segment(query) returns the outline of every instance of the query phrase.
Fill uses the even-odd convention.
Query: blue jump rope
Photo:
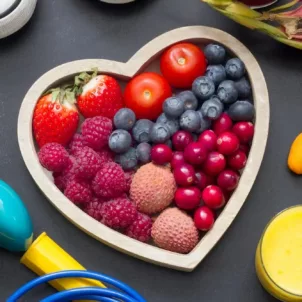
[[[100,281],[112,286],[117,289],[113,289],[94,287],[88,287],[73,289],[56,293],[40,301],[41,302],[66,302],[74,300],[86,300],[106,302],[147,302],[145,299],[129,286],[120,281],[105,275],[91,271],[76,271],[73,270],[69,271],[62,271],[42,276],[35,279],[29,282],[20,288],[12,295],[7,300],[7,302],[16,302],[25,294],[35,287],[44,283],[63,278],[86,278]]]

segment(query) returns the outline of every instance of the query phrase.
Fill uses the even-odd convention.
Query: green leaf
[[[58,98],[60,94],[60,89],[53,89],[52,94],[52,100],[53,102],[57,101]]]

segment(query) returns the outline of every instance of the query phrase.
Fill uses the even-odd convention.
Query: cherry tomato
[[[135,113],[138,120],[144,118],[152,120],[156,119],[160,115],[162,111],[162,107],[163,103],[168,97],[172,96],[172,91],[170,86],[166,79],[160,75],[152,72],[145,72],[133,78],[126,86],[124,95],[125,105],[126,107],[132,109]]]
[[[161,72],[171,85],[177,88],[181,88],[185,89],[191,87],[194,80],[198,77],[204,75],[206,68],[206,59],[204,54],[199,47],[193,44],[189,43],[180,43],[171,47],[164,52],[161,58],[160,63]]]

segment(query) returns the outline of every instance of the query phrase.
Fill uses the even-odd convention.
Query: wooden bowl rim
[[[61,65],[47,72],[36,81],[26,94],[21,106],[18,119],[18,142],[25,164],[36,183],[53,205],[71,222],[91,236],[104,243],[118,250],[149,262],[178,270],[191,271],[198,265],[220,239],[233,221],[246,199],[252,187],[257,175],[264,155],[269,129],[269,97],[264,76],[255,58],[245,46],[229,34],[217,29],[201,26],[192,26],[175,29],[156,38],[144,46],[126,63],[99,59],[91,59],[75,61]],[[244,62],[250,79],[253,90],[254,103],[256,112],[255,133],[249,157],[238,187],[217,219],[213,228],[203,237],[195,248],[188,254],[184,255],[167,251],[157,247],[134,240],[109,228],[90,217],[80,209],[70,202],[56,187],[49,178],[39,163],[32,135],[32,117],[35,104],[43,92],[55,83],[63,80],[72,75],[91,70],[93,67],[97,67],[101,73],[109,73],[125,80],[130,79],[139,72],[156,56],[168,46],[183,41],[193,41],[197,42],[204,41],[215,41],[225,46]]]

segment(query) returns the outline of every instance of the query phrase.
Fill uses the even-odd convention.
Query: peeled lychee
[[[152,163],[148,163],[140,168],[133,177],[130,190],[130,197],[132,201],[136,204],[137,210],[146,214],[153,214],[161,211],[168,207],[172,203],[176,189],[176,184],[172,173],[171,172],[169,167],[163,166],[157,166]]]
[[[152,228],[151,234],[155,244],[162,248],[173,252],[185,254],[190,252],[197,244],[199,240],[198,231],[196,227],[192,218],[184,212],[176,208],[169,208],[162,212],[155,221]]]

